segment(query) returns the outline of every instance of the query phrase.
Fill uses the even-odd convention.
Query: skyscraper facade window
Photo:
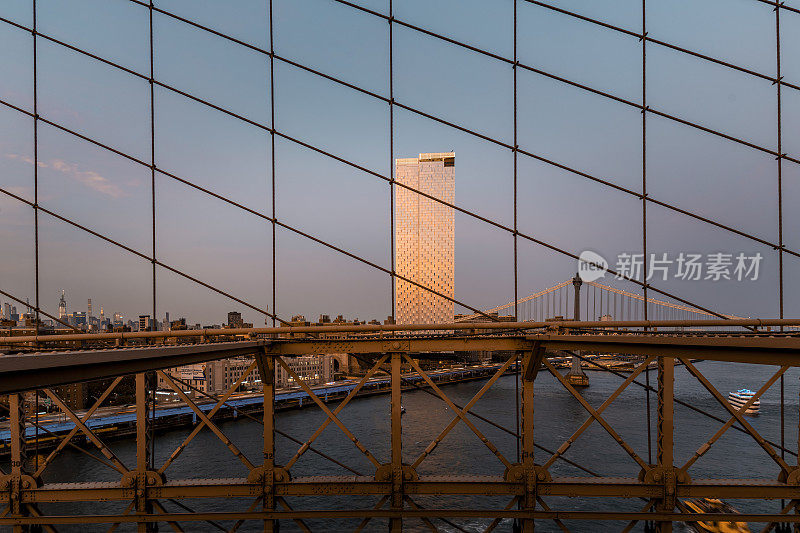
[[[417,285],[398,278],[395,285],[395,322],[399,324],[421,323],[430,324],[453,322],[455,304],[446,298],[454,298],[454,212],[452,208],[400,186],[395,186],[395,237],[396,271],[398,275],[446,296],[442,297]],[[455,199],[455,153],[423,153],[417,158],[396,159],[395,176],[398,183],[452,204]]]

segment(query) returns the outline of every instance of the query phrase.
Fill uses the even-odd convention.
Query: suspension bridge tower
[[[581,367],[581,360],[577,357],[573,355],[571,363],[571,368],[566,377],[571,385],[579,387],[585,387],[589,386],[589,379]],[[574,320],[580,321],[580,288],[582,284],[582,280],[577,273],[572,280],[574,291]]]

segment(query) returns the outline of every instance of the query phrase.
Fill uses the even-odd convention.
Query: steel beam
[[[25,406],[24,399],[18,394],[13,394],[8,397],[10,427],[11,431],[11,474],[5,477],[4,483],[8,489],[8,510],[10,515],[21,517],[26,514],[26,510],[22,503],[23,477],[27,472],[28,465],[25,434]],[[16,524],[13,529],[14,533],[23,533],[24,528]]]
[[[800,319],[775,318],[761,319],[720,318],[715,319],[665,320],[582,321],[570,320],[499,322],[458,322],[435,324],[386,324],[382,325],[362,324],[335,324],[307,326],[294,326],[290,325],[275,327],[205,329],[191,330],[95,333],[77,333],[50,335],[0,337],[0,344],[52,343],[75,341],[140,340],[151,338],[206,338],[239,336],[251,338],[260,335],[275,337],[286,335],[314,334],[325,335],[345,333],[359,335],[373,334],[384,336],[399,332],[460,331],[503,331],[545,329],[602,329],[617,330],[622,328],[673,329],[688,327],[764,328],[800,327]]]
[[[477,351],[509,351],[530,350],[536,342],[549,351],[566,350],[598,350],[608,353],[651,355],[659,357],[688,357],[699,359],[787,366],[800,366],[800,336],[728,335],[680,335],[634,334],[611,335],[585,334],[545,334],[531,335],[410,337],[394,339],[366,338],[301,340],[279,339],[124,349],[62,352],[0,357],[0,395],[82,381],[87,381],[243,355],[254,355],[267,345],[271,356],[283,356],[330,353],[382,353],[393,351],[407,353]]]
[[[261,481],[261,493],[262,511],[268,512],[275,510],[275,422],[274,418],[275,368],[275,360],[271,357],[267,357],[264,351],[257,358],[260,379],[262,383],[263,399],[263,459]],[[276,521],[266,519],[263,523],[263,529],[265,533],[271,533],[278,529]]]
[[[656,505],[657,511],[664,513],[671,513],[676,505],[677,495],[674,465],[674,358],[666,357],[658,359],[658,373],[657,444],[657,468],[661,470],[654,475],[654,480],[662,482],[665,488],[663,496]],[[661,533],[668,533],[672,531],[672,522],[663,521],[658,523]]]
[[[664,484],[643,482],[634,477],[554,477],[550,480],[537,482],[538,492],[552,496],[607,498],[663,498],[665,494]],[[764,479],[692,479],[691,483],[677,485],[677,496],[681,498],[772,499],[800,499],[800,486]],[[501,476],[465,475],[443,475],[439,476],[422,476],[418,479],[404,482],[404,493],[415,495],[523,495],[525,490],[524,481],[510,481]],[[276,482],[274,488],[276,496],[378,495],[391,493],[391,481],[376,481],[373,476],[311,476]],[[242,478],[218,479],[179,479],[167,481],[163,486],[148,486],[148,497],[155,499],[249,498],[260,489],[260,483]],[[46,484],[38,488],[22,488],[21,503],[56,503],[129,500],[128,491],[117,482],[79,482],[81,483]]]
[[[391,401],[390,405],[391,433],[390,445],[391,453],[391,490],[390,505],[392,509],[399,510],[404,509],[404,483],[402,457],[402,427],[401,386],[402,354],[396,352],[391,354]],[[390,522],[390,530],[394,533],[401,533],[403,525],[402,518],[392,518]]]
[[[468,351],[512,351],[529,349],[532,343],[522,336],[454,336],[449,335],[438,337],[411,337],[392,339],[370,338],[321,339],[307,340],[275,339],[271,351],[284,356],[329,353],[373,354],[389,352],[420,353],[438,353]]]
[[[0,357],[0,395],[79,382],[108,378],[226,358],[254,354],[265,345],[265,341],[242,341],[238,342],[167,346],[156,346],[140,348],[71,351],[65,352],[45,352],[29,355],[7,355]]]
[[[800,523],[800,516],[775,513],[683,513],[604,511],[554,510],[530,511],[492,508],[450,509],[429,508],[425,509],[407,509],[400,511],[389,509],[339,509],[291,510],[264,512],[219,512],[155,514],[141,517],[127,514],[66,516],[60,515],[37,517],[0,517],[0,525],[69,524],[135,523],[142,520],[148,523],[167,522],[206,522],[210,520],[222,521],[226,520],[333,519],[370,517],[389,518],[490,518],[494,517],[523,519],[602,521],[654,520],[666,522],[728,522],[732,521],[753,522],[781,522]]]
[[[135,377],[136,407],[136,469],[129,485],[133,493],[133,509],[138,517],[153,515],[153,508],[148,489],[148,472],[152,459],[151,454],[150,439],[152,435],[149,426],[151,422],[149,414],[150,396],[148,377],[145,373],[138,373]],[[138,521],[137,525],[139,533],[148,533],[156,529],[147,521]]]
[[[660,357],[687,357],[693,359],[698,359],[781,366],[800,366],[800,336],[731,335],[675,334],[631,334],[588,334],[584,335],[572,334],[559,335],[553,334],[529,335],[527,339],[540,342],[550,350],[600,350],[606,353],[653,355]]]
[[[531,512],[535,510],[536,498],[538,494],[537,477],[534,460],[534,382],[545,349],[537,344],[536,348],[524,352],[522,359],[522,389],[521,393],[522,429],[521,433],[522,441],[522,468],[524,487],[524,491],[521,497],[521,504],[522,508]],[[535,524],[533,519],[522,519],[522,533],[533,533]]]

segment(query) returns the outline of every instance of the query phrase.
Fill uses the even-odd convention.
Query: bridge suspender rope
[[[596,282],[584,282],[593,288],[591,292],[586,289],[586,310],[592,309],[595,319],[599,308],[601,316],[609,316],[616,320],[640,320],[645,306],[651,307],[650,312],[656,314],[650,318],[656,320],[679,319],[677,318],[690,319],[691,315],[697,315],[693,318],[704,317],[712,318],[718,315],[702,309],[649,297],[645,300],[644,296]],[[557,316],[567,316],[570,310],[568,292],[573,280],[569,279],[554,286],[517,300],[483,311],[487,315],[500,312],[524,304],[524,319],[540,321]],[[479,318],[479,313],[456,318],[455,322],[466,322]],[[743,319],[743,317],[732,314],[725,314],[721,316],[730,319]],[[532,310],[536,311],[532,317]]]

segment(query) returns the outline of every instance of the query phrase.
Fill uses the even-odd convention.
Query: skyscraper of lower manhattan
[[[395,185],[395,236],[396,274],[450,298],[454,298],[454,209],[401,186]],[[455,153],[423,153],[417,158],[396,159],[395,176],[398,183],[452,204],[455,199]],[[421,323],[430,324],[453,322],[454,306],[453,301],[397,277],[395,285],[395,323],[400,324]]]

